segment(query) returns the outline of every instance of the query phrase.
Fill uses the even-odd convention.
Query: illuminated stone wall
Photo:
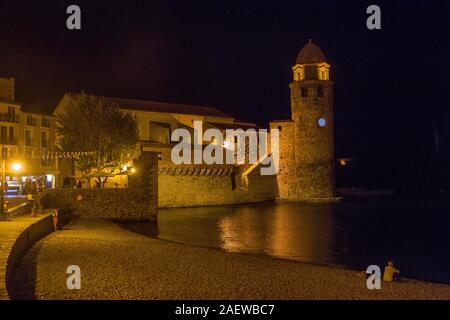
[[[150,197],[145,190],[126,188],[107,188],[103,189],[87,188],[80,189],[68,188],[60,188],[56,189],[47,189],[44,202],[46,207],[69,209],[73,211],[74,215],[84,218],[95,219],[102,219],[120,221],[148,221],[156,219],[157,209],[157,203],[150,201]],[[81,195],[81,200],[77,199]]]
[[[160,168],[159,178],[158,179],[159,207],[172,207],[195,206],[220,205],[269,201],[275,200],[277,192],[276,176],[261,176],[259,173],[259,168],[250,174],[247,179],[241,178],[240,172],[233,172],[231,168],[225,166],[222,168],[186,168],[179,171],[167,168]]]
[[[325,199],[334,197],[334,163],[333,104],[333,83],[329,81],[309,80],[311,81],[294,81],[291,85],[291,98],[292,118],[295,123],[294,137],[295,145],[295,156],[296,198],[300,200],[305,199]],[[306,97],[301,95],[302,87],[307,93]],[[320,118],[324,121],[322,127],[319,123]],[[319,94],[319,85],[321,88],[321,94]]]

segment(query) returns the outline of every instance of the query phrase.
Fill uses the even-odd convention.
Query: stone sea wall
[[[277,193],[276,176],[261,176],[258,169],[246,177],[242,177],[239,173],[235,173],[231,170],[226,168],[220,169],[209,169],[191,168],[184,171],[180,168],[180,172],[161,169],[158,178],[158,200],[160,208],[169,207],[182,207],[232,204],[262,202],[275,200]]]
[[[157,202],[153,200],[149,193],[145,189],[119,188],[91,189],[87,188],[83,189],[62,188],[58,189],[51,189],[47,190],[44,199],[45,206],[48,207],[70,209],[76,215],[84,218],[114,220],[117,221],[148,221],[156,219],[157,209]]]

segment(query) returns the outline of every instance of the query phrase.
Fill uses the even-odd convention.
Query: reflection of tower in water
[[[336,260],[332,249],[333,247],[335,230],[334,223],[333,206],[329,205],[307,204],[301,206],[290,204],[281,204],[273,207],[274,210],[272,222],[272,229],[269,254],[275,257],[278,257],[316,263],[320,262],[325,263],[332,263]]]
[[[218,225],[222,242],[222,249],[233,252],[234,251],[250,251],[265,252],[263,248],[267,240],[265,235],[267,227],[265,219],[261,219],[259,211],[260,206],[252,206],[250,207],[240,208],[239,212],[235,214],[225,216],[219,220]]]
[[[274,206],[250,206],[235,214],[226,216],[218,221],[218,226],[222,243],[221,247],[228,251],[262,253],[275,257],[315,263],[333,263],[335,259],[333,253],[334,233],[333,214],[334,208],[330,205],[309,204],[302,205],[285,203]]]

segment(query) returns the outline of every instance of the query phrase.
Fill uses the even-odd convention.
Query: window
[[[15,120],[15,108],[12,106],[8,106],[8,121],[10,121],[14,122]]]
[[[31,135],[31,131],[29,130],[25,130],[25,145],[27,146],[31,146],[32,144]]]
[[[6,143],[5,142],[7,135],[7,127],[3,126],[1,126],[0,135],[2,143]]]
[[[9,127],[9,140],[11,144],[14,144],[15,140],[14,142],[14,127]]]
[[[46,117],[42,117],[41,124],[44,127],[50,127],[50,120]]]
[[[36,125],[36,119],[31,115],[27,115],[27,125],[32,125],[32,126]]]
[[[324,95],[323,89],[322,85],[318,85],[317,90],[318,97],[323,97]]]
[[[316,66],[306,66],[305,71],[305,80],[316,80],[318,77],[318,71]]]
[[[49,158],[48,157],[44,157],[42,158],[41,159],[41,166],[49,166],[50,164]]]
[[[303,97],[307,97],[308,95],[308,89],[305,87],[301,87],[301,96]]]
[[[41,146],[44,147],[48,147],[47,134],[46,132],[41,132]]]

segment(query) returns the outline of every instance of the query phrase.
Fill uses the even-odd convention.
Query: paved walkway
[[[193,247],[150,238],[130,232],[122,226],[111,222],[79,220],[76,224],[68,226],[66,230],[54,232],[36,244],[23,259],[16,271],[13,294],[13,298],[22,299],[196,299],[410,299],[450,299],[450,286],[409,281],[396,283],[382,283],[382,290],[368,290],[362,277],[357,272],[346,270],[279,260],[258,256],[230,253],[214,249]],[[69,290],[66,286],[67,277],[66,270],[69,265],[78,265],[81,269],[81,290]]]
[[[32,217],[29,215],[15,217],[10,221],[0,221],[0,299],[8,299],[8,295],[6,287],[6,277],[7,263],[11,250],[19,235],[23,232],[29,227],[33,224],[48,216],[48,212],[47,214],[40,215],[37,217]]]

